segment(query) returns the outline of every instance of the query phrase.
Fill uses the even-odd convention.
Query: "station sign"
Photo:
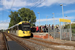
[[[61,19],[60,17],[59,22],[71,22],[71,20],[65,19]]]

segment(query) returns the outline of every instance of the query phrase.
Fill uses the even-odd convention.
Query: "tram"
[[[22,21],[17,24],[9,28],[8,29],[8,33],[11,33],[20,37],[30,37],[31,36],[30,23],[27,21]]]

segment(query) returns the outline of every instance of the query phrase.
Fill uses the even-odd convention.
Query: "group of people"
[[[36,32],[49,32],[49,30],[54,30],[54,28],[58,29],[58,26],[53,27],[55,26],[54,25],[50,26],[50,23],[48,27],[48,25],[42,26],[37,26],[36,28]]]

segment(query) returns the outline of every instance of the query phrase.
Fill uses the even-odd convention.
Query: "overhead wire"
[[[8,13],[7,20],[8,21],[9,14],[12,9],[13,5],[15,1],[16,0],[13,0],[12,4],[11,5],[10,9]]]
[[[40,0],[40,3],[37,4],[36,7],[31,8],[33,9],[37,7],[42,3],[45,1],[45,0],[41,2],[42,1]]]
[[[35,8],[45,1],[45,0],[41,2],[34,7],[33,6],[33,10]],[[10,12],[12,8],[15,1],[16,0],[13,0],[11,7],[9,11]],[[42,0],[40,0],[40,1],[41,1]],[[9,13],[8,14],[9,16]],[[7,18],[8,20],[8,17]]]
[[[33,9],[37,7],[42,3],[45,1],[45,0],[41,2],[31,9]],[[40,0],[40,1],[41,1],[42,0]]]
[[[16,0],[13,0],[10,10],[10,12],[12,8],[15,1]]]

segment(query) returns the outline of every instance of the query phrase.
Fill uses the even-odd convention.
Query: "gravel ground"
[[[5,41],[4,43],[3,35],[4,34],[0,33],[0,50],[6,50]]]
[[[57,39],[42,39],[33,37],[36,39],[38,39],[46,41],[52,41],[52,42],[64,44],[64,43],[75,44],[75,41],[73,41],[61,40],[59,38]]]
[[[35,48],[35,50],[53,50],[51,47],[58,48],[60,49],[59,50],[61,49],[59,48],[63,49],[70,50],[74,50],[75,48],[74,46],[70,46],[60,45],[52,45],[38,41],[30,39],[27,39],[25,40],[24,38],[20,38],[13,36],[10,37],[15,38],[19,40],[23,43],[24,43],[29,46]],[[31,42],[28,42],[31,41],[41,44],[45,45],[46,46],[42,46]],[[48,46],[49,46],[49,47],[45,47]],[[28,41],[26,40],[30,40]]]
[[[67,49],[70,50],[74,50],[75,48],[74,46],[70,46],[60,45],[53,45],[42,42],[33,40],[32,39],[28,39],[34,41],[38,43],[40,43],[44,45],[50,46],[54,47]]]
[[[23,42],[21,43],[24,43],[29,46],[35,48],[35,50],[53,50],[53,49],[45,47],[45,46],[38,45],[34,43],[24,40],[23,41],[24,37],[23,39],[21,37],[21,39],[14,36],[10,36],[13,37],[21,41]],[[27,40],[28,40],[28,39],[27,38]]]
[[[22,43],[26,43],[25,44],[33,47],[37,50],[45,50],[46,49],[47,50],[47,47],[46,47],[39,45],[36,44],[22,39],[20,40],[24,42]],[[54,49],[48,48],[48,50],[52,50]],[[28,40],[28,39],[27,38],[27,40]],[[35,42],[36,42],[36,41],[35,40]]]
[[[12,39],[11,39],[7,36],[5,34],[7,41],[12,41]]]

